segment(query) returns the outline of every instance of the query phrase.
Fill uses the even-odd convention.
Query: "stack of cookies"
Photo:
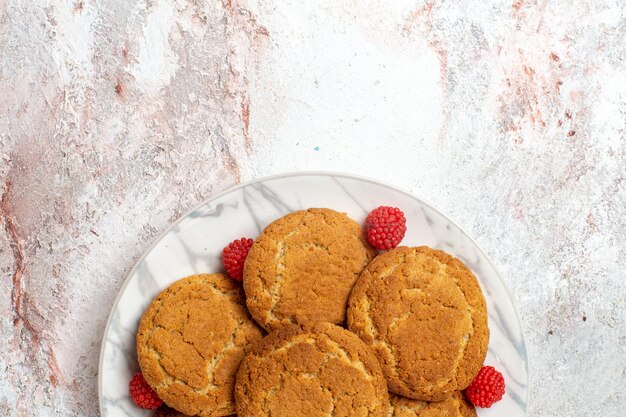
[[[399,247],[380,253],[369,244],[360,225],[343,214],[329,209],[309,209],[288,214],[269,225],[253,243],[243,265],[243,285],[223,274],[194,275],[175,282],[157,296],[143,314],[137,335],[137,350],[142,376],[167,406],[156,411],[159,416],[180,417],[187,416],[216,417],[236,414],[243,417],[332,416],[394,416],[398,417],[475,416],[475,411],[462,392],[478,373],[485,358],[489,336],[485,301],[475,276],[461,261],[443,252],[426,247]]]

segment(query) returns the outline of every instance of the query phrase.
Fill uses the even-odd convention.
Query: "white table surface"
[[[125,276],[152,239],[182,213],[213,194],[241,182],[279,172],[309,170],[343,171],[381,179],[414,192],[452,217],[475,238],[500,269],[522,317],[530,359],[531,386],[529,416],[623,416],[626,399],[626,106],[625,7],[622,1],[369,1],[314,2],[261,0],[192,1],[188,0],[0,1],[0,315],[0,416],[98,416],[96,380],[100,342],[109,311]]]

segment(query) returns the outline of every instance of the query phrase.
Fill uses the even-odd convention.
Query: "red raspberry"
[[[404,237],[406,230],[406,220],[403,212],[399,208],[384,206],[380,206],[369,213],[366,219],[366,229],[368,241],[376,248],[380,250],[387,250],[396,247]]]
[[[232,242],[226,247],[223,250],[223,261],[224,267],[231,278],[237,281],[242,281],[244,262],[251,247],[254,241],[250,238],[242,238]]]
[[[466,397],[476,406],[484,408],[488,408],[497,401],[501,400],[505,391],[505,384],[503,375],[492,366],[483,366],[475,378],[465,391]]]
[[[157,394],[148,384],[141,373],[137,373],[132,379],[129,384],[129,390],[130,396],[134,403],[140,407],[146,409],[156,410],[163,402],[158,396]]]

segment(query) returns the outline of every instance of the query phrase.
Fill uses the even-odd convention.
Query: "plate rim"
[[[503,287],[520,326],[520,330],[526,360],[525,369],[527,376],[525,397],[526,407],[523,415],[527,415],[531,389],[531,384],[529,366],[529,356],[523,322],[508,285],[503,280],[499,270],[495,265],[491,258],[468,232],[452,218],[429,201],[409,191],[385,181],[357,174],[339,171],[291,171],[260,177],[235,185],[215,194],[199,203],[183,213],[173,222],[168,225],[163,231],[153,238],[129,271],[119,289],[111,307],[101,339],[98,363],[98,376],[97,387],[99,411],[101,417],[107,417],[103,415],[102,370],[106,337],[110,329],[114,312],[123,293],[139,265],[162,239],[168,233],[194,211],[207,204],[227,194],[242,188],[261,182],[290,177],[313,176],[341,177],[350,179],[363,181],[386,187],[403,194],[410,198],[415,199],[442,215],[462,232],[474,245],[483,256],[494,271]]]

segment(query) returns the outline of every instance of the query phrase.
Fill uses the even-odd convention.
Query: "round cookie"
[[[160,407],[154,412],[153,417],[192,417],[187,415],[169,407],[165,405],[163,405]],[[236,415],[231,416],[235,417]]]
[[[363,271],[350,296],[348,312],[348,327],[373,349],[380,362],[391,392],[410,398],[428,401],[443,400],[456,391],[466,388],[480,369],[486,355],[489,335],[485,300],[478,283],[471,271],[460,261],[442,251],[424,247],[413,248],[399,247],[380,255]]]
[[[271,416],[278,417],[296,416],[319,417],[344,416],[363,417],[382,417],[387,415],[389,404],[385,380],[376,358],[368,347],[355,335],[344,329],[329,323],[318,322],[306,325],[290,325],[284,326],[267,336],[246,355],[237,374],[235,393],[238,415],[249,417]]]
[[[478,417],[474,407],[465,397],[460,391],[453,394],[445,400],[437,402],[429,402],[410,399],[390,394],[390,408],[388,417]]]
[[[328,209],[315,208],[291,213],[271,223],[252,245],[245,262],[243,279],[247,305],[253,317],[260,325],[269,330],[288,324],[322,321],[338,324],[344,323],[349,294],[359,275],[378,252],[366,241],[361,226],[344,214]]]
[[[235,377],[239,364],[250,344],[261,340],[264,331],[254,323],[246,308],[243,290],[232,280],[223,274],[203,274],[187,277],[175,282],[159,294],[148,307],[140,321],[137,337],[137,351],[139,364],[145,379],[167,405],[185,414],[204,417],[223,416],[234,414],[235,408],[233,393]]]

